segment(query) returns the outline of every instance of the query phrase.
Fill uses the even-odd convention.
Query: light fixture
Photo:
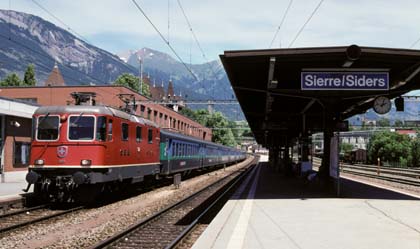
[[[87,159],[83,159],[82,161],[81,159],[81,165],[84,166],[90,166],[91,164],[91,160]]]

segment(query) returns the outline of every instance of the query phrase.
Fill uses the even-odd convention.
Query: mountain
[[[136,72],[136,70],[119,59],[119,57],[92,45],[80,39],[63,29],[36,16],[20,12],[5,10],[0,10],[0,40],[2,45],[0,49],[0,60],[2,64],[0,70],[0,77],[4,77],[11,72],[17,72],[21,77],[29,63],[34,63],[36,68],[36,77],[38,82],[43,83],[46,79],[51,71],[55,62],[57,62],[67,85],[79,85],[92,83],[97,84],[106,84],[115,80],[121,73],[128,72]]]
[[[182,94],[183,99],[231,99],[234,95],[221,63],[217,61],[195,65],[188,65],[196,77],[192,76],[186,69],[184,65],[167,54],[148,48],[124,52],[119,57],[82,40],[65,30],[36,16],[20,12],[5,10],[0,10],[0,80],[10,73],[15,72],[22,78],[27,66],[31,63],[35,64],[36,77],[38,85],[42,85],[50,73],[55,63],[57,63],[67,85],[110,84],[120,75],[127,72],[138,75],[139,68],[138,55],[144,60],[144,70],[157,85],[163,82],[166,89],[169,79],[172,79],[176,95]],[[239,106],[225,105],[217,105],[215,109],[221,111],[231,119],[242,120],[243,116]],[[190,106],[194,109],[207,107],[205,106]]]
[[[216,60],[201,64],[185,64],[192,72],[188,71],[184,65],[169,55],[159,51],[148,48],[141,48],[143,49],[125,51],[118,54],[121,59],[139,70],[140,65],[139,58],[143,61],[143,73],[152,75],[158,85],[162,83],[166,90],[169,79],[173,81],[176,94],[181,94],[184,99],[201,100],[215,99],[222,100],[230,100],[235,99],[233,91],[223,67],[220,61]],[[244,118],[239,106],[229,105],[216,105],[214,109],[222,112],[231,119],[236,120],[243,120]],[[201,105],[189,106],[194,109],[202,108],[206,108],[206,106]]]
[[[382,115],[377,114],[373,109],[369,109],[366,113],[353,116],[349,119],[349,123],[352,125],[358,126],[362,125],[362,120],[376,121],[383,118],[389,119],[392,125],[396,120],[406,121],[408,120],[412,121],[413,120],[417,120],[420,113],[420,102],[416,100],[411,99],[407,100],[406,98],[404,106],[404,112],[397,112],[393,103],[392,107],[389,113]]]

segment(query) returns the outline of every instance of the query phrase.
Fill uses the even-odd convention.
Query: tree
[[[34,68],[34,64],[29,64],[26,70],[24,75],[24,79],[22,83],[23,86],[34,86],[36,85],[35,72]]]
[[[340,142],[340,151],[346,153],[351,151],[352,149],[353,151],[353,145],[349,143],[342,142],[341,144]]]
[[[395,119],[394,126],[395,127],[403,127],[404,125],[403,121],[402,121],[398,119],[396,121]]]
[[[180,113],[189,118],[193,120],[197,120],[197,113],[191,109],[187,107],[185,107],[180,110]]]
[[[140,87],[139,84],[139,79],[133,75],[132,74],[124,73],[120,75],[113,84],[116,85],[126,86],[126,87],[130,88],[135,91],[138,92]]]
[[[386,131],[384,132],[377,133],[372,136],[368,145],[368,155],[371,162],[376,162],[377,158],[381,158],[381,161],[395,162],[406,163],[411,161],[411,143],[410,139],[407,135],[403,135],[393,132]]]
[[[382,118],[377,121],[377,126],[382,127],[390,127],[390,120],[386,118]]]
[[[411,164],[410,166],[414,167],[418,167],[420,164],[420,140],[419,138],[415,138],[412,142],[411,147],[411,153],[412,159]]]
[[[140,89],[140,85],[139,78],[137,77],[132,74],[127,73],[123,73],[117,78],[113,84],[114,85],[119,85],[128,87],[137,92],[139,92]],[[141,93],[142,95],[150,97],[151,96],[149,87],[147,84],[143,83],[142,86],[142,91]]]
[[[223,114],[219,112],[215,112],[211,114],[208,110],[202,109],[198,109],[200,110],[195,111],[195,115],[191,115],[196,118],[194,120],[202,125],[210,128],[214,128],[212,131],[212,141],[218,143],[229,146],[234,146],[237,144],[229,122]]]
[[[148,97],[151,97],[151,94],[149,85],[143,82],[141,85],[142,89],[141,94]]]
[[[222,113],[218,112],[213,112],[207,119],[207,123],[204,125],[208,127],[214,128],[212,134],[212,141],[218,143],[229,146],[234,146],[237,144],[234,138],[234,136],[231,129],[230,129],[228,120],[224,117]]]
[[[0,84],[2,86],[19,86],[23,83],[21,83],[21,79],[19,77],[16,73],[11,73],[13,74],[9,74]]]

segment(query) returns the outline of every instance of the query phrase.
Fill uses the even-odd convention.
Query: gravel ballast
[[[140,220],[158,211],[167,206],[176,202],[233,172],[248,165],[254,158],[249,158],[238,164],[206,174],[186,180],[182,182],[180,188],[176,189],[173,185],[164,187],[121,201],[97,208],[83,210],[58,218],[55,220],[42,222],[16,231],[12,231],[0,239],[0,248],[87,248],[107,238]]]

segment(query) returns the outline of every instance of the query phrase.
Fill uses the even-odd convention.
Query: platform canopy
[[[322,131],[329,120],[338,121],[344,120],[356,114],[364,113],[371,108],[376,97],[385,96],[392,99],[412,90],[420,89],[420,50],[386,48],[363,47],[353,45],[346,47],[328,47],[256,50],[234,51],[226,51],[220,56],[238,100],[258,143],[268,146],[283,144],[292,139],[298,137],[303,133],[310,133]],[[324,76],[336,72],[343,75],[347,73],[360,78],[370,74],[385,73],[389,84],[385,89],[360,89],[346,88],[338,89],[309,88],[303,89],[302,78],[305,72],[311,72],[315,85],[320,82],[334,85],[336,79],[328,79]],[[363,85],[372,85],[372,81],[363,81]],[[322,79],[317,81],[319,74]]]

